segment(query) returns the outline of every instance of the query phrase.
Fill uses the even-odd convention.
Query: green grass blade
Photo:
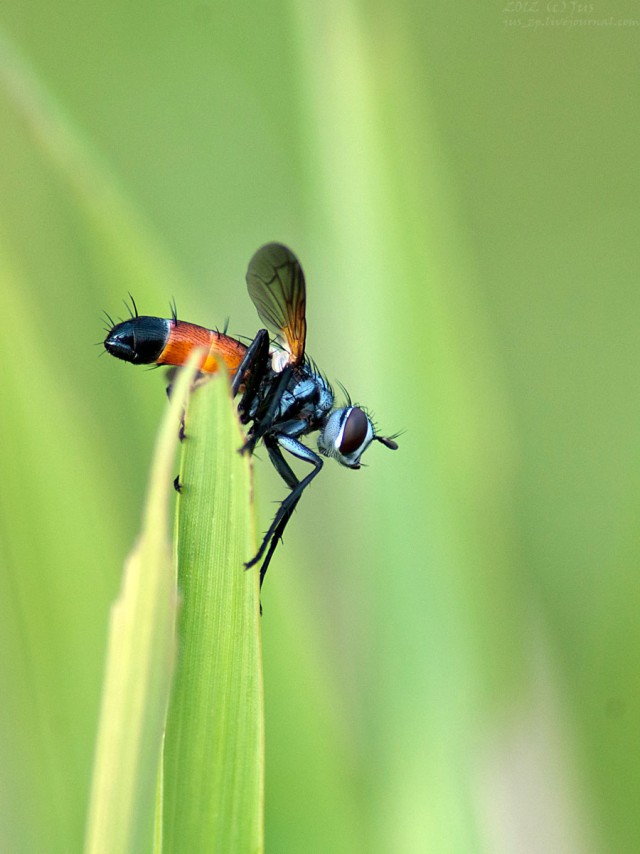
[[[164,753],[164,825],[163,852],[255,852],[263,849],[263,748],[262,687],[258,571],[244,572],[243,564],[254,552],[254,536],[250,505],[251,482],[250,461],[237,452],[243,440],[225,377],[217,377],[194,394],[189,405],[180,476],[183,491],[179,499],[177,548],[181,605],[179,617],[179,656],[166,730]]]
[[[194,368],[182,372],[158,436],[140,539],[127,561],[120,596],[112,608],[107,660],[85,848],[88,854],[150,851],[153,832],[157,780],[162,738],[175,655],[176,579],[171,551],[168,518],[169,497],[172,491],[173,467],[180,415]]]

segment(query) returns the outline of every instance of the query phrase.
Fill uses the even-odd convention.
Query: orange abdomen
[[[222,333],[179,320],[177,324],[171,323],[168,338],[164,348],[157,360],[157,364],[180,366],[186,362],[192,350],[199,347],[205,348],[199,368],[202,373],[216,373],[221,362],[225,365],[228,372],[233,375],[239,366],[247,350],[245,345],[233,338]]]

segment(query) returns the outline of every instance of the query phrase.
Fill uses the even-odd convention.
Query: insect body
[[[376,433],[372,420],[364,409],[348,401],[346,406],[336,407],[333,390],[326,379],[305,355],[306,325],[306,291],[303,271],[294,253],[282,244],[270,243],[258,250],[250,261],[246,277],[249,294],[266,328],[260,330],[248,346],[228,335],[179,320],[174,312],[172,320],[138,315],[111,327],[104,342],[105,349],[118,358],[137,364],[182,365],[195,347],[205,347],[199,368],[201,374],[216,373],[222,361],[232,376],[233,396],[240,394],[238,410],[241,421],[249,426],[246,442],[241,451],[251,453],[261,440],[276,470],[291,491],[280,505],[256,555],[246,566],[250,567],[262,561],[260,576],[261,585],[276,547],[303,492],[323,466],[322,456],[335,458],[343,466],[358,470],[363,453],[374,440],[391,449],[397,449],[396,436],[384,437]],[[313,466],[312,470],[300,481],[283,455],[283,451]],[[317,444],[320,455],[302,443],[303,436],[318,431]],[[270,341],[268,329],[277,335],[274,344]]]

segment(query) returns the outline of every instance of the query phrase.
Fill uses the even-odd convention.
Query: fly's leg
[[[280,521],[273,534],[265,557],[260,568],[260,588],[262,586],[267,570],[278,544],[282,539],[286,526],[294,511],[301,496],[298,496],[291,504],[286,513]],[[250,569],[251,563],[245,566]]]
[[[269,336],[266,329],[261,329],[257,334],[244,356],[234,376],[232,383],[232,396],[236,396],[244,382],[244,390],[238,406],[238,411],[242,423],[246,424],[249,419],[247,412],[255,398],[262,380],[269,366]]]
[[[265,535],[257,553],[245,566],[248,569],[255,565],[266,555],[260,571],[261,585],[278,542],[281,539],[287,524],[303,492],[322,468],[323,463],[320,457],[293,437],[283,434],[278,434],[273,437],[265,438],[265,444],[275,468],[292,491],[281,503],[270,527]],[[280,448],[284,449],[297,458],[312,464],[315,468],[305,478],[299,480],[282,455]]]
[[[166,389],[166,394],[170,400],[173,389],[173,385],[180,367],[172,367],[167,370],[166,375],[168,382]],[[208,381],[211,376],[197,371],[191,387],[192,392],[203,384]],[[179,438],[180,442],[184,441],[186,437],[185,426],[185,409],[183,408],[181,412],[180,419]]]
[[[273,438],[268,437],[264,439],[265,446],[269,454],[270,459],[276,470],[292,491],[296,488],[300,482],[295,474],[284,458],[277,443]],[[260,569],[260,587],[262,587],[265,575],[279,540],[281,540],[287,522],[293,512],[293,508],[282,526],[281,522],[281,531],[272,537],[268,551]],[[254,560],[245,566],[248,568],[254,565]]]
[[[241,451],[252,453],[257,443],[271,430],[278,415],[281,399],[289,383],[293,370],[292,366],[287,366],[278,376],[278,381],[273,391],[264,397],[262,405],[254,415],[254,422],[247,440]]]

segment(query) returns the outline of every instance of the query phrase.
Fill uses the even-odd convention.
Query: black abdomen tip
[[[136,364],[150,364],[156,362],[166,346],[169,333],[169,321],[161,318],[145,316],[139,316],[116,324],[109,332],[104,342],[105,349],[112,355],[122,360]]]

